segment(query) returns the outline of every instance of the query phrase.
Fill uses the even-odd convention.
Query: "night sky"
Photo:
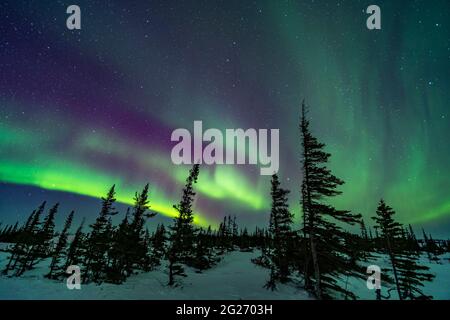
[[[171,132],[178,127],[193,130],[193,120],[202,120],[204,128],[280,128],[280,176],[284,186],[290,189],[291,210],[299,217],[300,149],[298,126],[299,108],[303,98],[309,106],[313,131],[332,154],[330,168],[347,183],[341,188],[343,195],[332,201],[340,208],[362,213],[368,222],[381,196],[395,209],[401,222],[427,227],[429,231],[446,238],[450,235],[450,1],[305,1],[76,1],[1,1],[0,6],[0,221],[11,223],[23,218],[43,200],[60,201],[64,210],[76,209],[79,216],[95,217],[99,209],[99,199],[115,183],[120,203],[131,204],[134,193],[150,182],[151,208],[167,218],[174,214],[172,207],[178,200],[190,166],[174,166],[171,161]],[[227,214],[236,215],[241,224],[265,226],[270,208],[269,189],[270,177],[259,175],[259,166],[241,165],[237,166],[202,166],[197,187],[196,211],[199,225],[215,224]],[[382,29],[370,31],[366,27],[366,7],[374,3],[381,7]],[[67,30],[66,7],[75,3],[81,7],[81,30]]]

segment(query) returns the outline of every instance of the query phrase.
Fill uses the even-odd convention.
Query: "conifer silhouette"
[[[62,274],[56,274],[57,271],[61,269],[60,262],[61,258],[65,253],[68,240],[68,233],[72,223],[74,215],[74,211],[71,211],[65,222],[63,229],[59,236],[58,241],[54,250],[52,254],[52,259],[50,265],[50,270],[46,277],[49,278],[57,278]]]
[[[326,199],[339,195],[341,191],[335,190],[345,182],[333,175],[326,165],[331,155],[323,150],[325,145],[321,143],[311,134],[308,120],[306,116],[307,110],[303,101],[300,126],[301,136],[302,154],[303,180],[301,189],[302,193],[302,204],[304,219],[303,231],[309,243],[305,250],[307,264],[312,261],[313,274],[310,274],[308,266],[305,268],[304,277],[308,290],[312,279],[313,281],[313,292],[318,299],[332,298],[332,291],[354,298],[356,296],[337,283],[336,277],[340,275],[347,275],[360,276],[360,272],[352,267],[346,257],[351,250],[346,245],[346,233],[335,223],[346,224],[352,224],[359,223],[361,216],[345,210],[336,210]]]
[[[434,276],[425,272],[430,268],[417,264],[418,258],[414,251],[404,246],[403,228],[401,224],[394,220],[395,211],[382,200],[380,200],[375,216],[373,218],[381,232],[381,236],[385,243],[385,249],[390,259],[393,275],[398,296],[400,300],[409,299],[429,299],[431,297],[424,294],[421,289],[424,281],[431,281]]]
[[[85,267],[83,271],[83,281],[86,282],[91,281],[99,283],[105,280],[105,274],[107,267],[108,252],[112,241],[112,231],[111,216],[117,214],[114,204],[116,200],[115,195],[115,184],[109,190],[106,197],[102,197],[102,207],[99,215],[96,219],[95,223],[90,226],[92,230],[86,242]]]
[[[266,287],[273,290],[276,286],[276,281],[286,282],[290,272],[291,258],[293,249],[291,245],[293,237],[293,233],[291,228],[293,221],[293,215],[289,212],[288,200],[287,196],[289,191],[281,188],[278,175],[274,174],[271,181],[271,189],[272,205],[270,217],[270,224],[269,228],[271,244],[266,253],[271,271],[270,275],[270,279],[266,285]]]
[[[183,192],[182,198],[179,204],[173,206],[178,213],[178,217],[175,217],[173,226],[171,227],[170,240],[170,246],[168,250],[169,270],[169,280],[168,284],[172,287],[175,283],[175,276],[185,276],[184,269],[181,263],[192,264],[193,262],[194,250],[194,242],[196,234],[196,230],[193,224],[194,221],[192,208],[195,195],[193,184],[197,182],[199,171],[199,164],[194,164],[193,168],[190,170]]]
[[[85,219],[83,219],[81,223],[77,229],[67,251],[66,260],[62,270],[59,271],[64,274],[70,265],[75,265],[81,266],[79,265],[84,262],[85,258],[84,259],[85,253],[85,248],[86,236],[83,232],[83,228],[85,223]]]
[[[31,213],[21,231],[12,250],[8,263],[2,273],[7,275],[10,270],[15,270],[18,265],[20,266],[21,264],[26,262],[26,257],[31,246],[36,239],[34,238],[38,233],[40,229],[40,218],[45,208],[46,202],[44,201],[38,208]]]

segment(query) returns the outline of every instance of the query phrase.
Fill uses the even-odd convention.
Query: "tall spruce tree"
[[[278,176],[274,174],[271,181],[271,189],[272,205],[270,217],[270,225],[269,229],[271,241],[270,248],[266,251],[267,257],[271,271],[269,280],[265,287],[272,289],[275,289],[277,281],[286,282],[290,273],[289,267],[290,268],[293,249],[291,245],[293,237],[292,227],[293,219],[293,215],[289,212],[288,200],[287,196],[289,191],[281,188]]]
[[[196,230],[193,224],[194,219],[192,210],[195,193],[192,185],[197,182],[199,171],[199,164],[194,164],[193,168],[190,170],[183,192],[181,201],[176,205],[173,206],[178,213],[178,217],[175,217],[173,226],[170,229],[170,246],[168,251],[169,269],[169,280],[168,284],[172,287],[175,283],[175,276],[185,276],[184,269],[181,263],[193,264],[194,254],[194,242],[196,234]]]
[[[114,283],[122,283],[130,273],[130,270],[128,270],[129,262],[129,254],[130,256],[129,248],[135,244],[130,242],[130,227],[128,219],[130,210],[128,207],[126,214],[124,218],[119,225],[118,229],[114,233],[112,247],[108,254],[110,262],[110,266],[107,273],[107,281]]]
[[[338,210],[329,203],[328,199],[342,193],[336,189],[345,182],[332,174],[326,166],[331,155],[323,150],[326,146],[317,140],[310,131],[306,108],[303,101],[302,106],[302,114],[300,126],[301,135],[302,155],[303,180],[301,189],[304,220],[303,231],[309,243],[305,253],[307,257],[305,261],[312,261],[313,274],[309,273],[309,268],[305,268],[304,276],[308,291],[312,279],[313,281],[313,292],[318,299],[333,298],[333,293],[337,293],[354,298],[354,294],[339,284],[336,279],[339,275],[348,275],[361,276],[360,270],[356,270],[351,266],[348,256],[351,249],[348,246],[347,235],[338,224],[352,224],[359,223],[361,216],[345,210]]]
[[[386,251],[389,256],[391,263],[394,279],[399,299],[402,299],[402,295],[400,287],[398,271],[397,269],[398,263],[397,265],[394,243],[393,244],[394,239],[399,238],[401,230],[401,225],[393,219],[393,215],[395,214],[394,210],[385,203],[384,200],[380,200],[379,204],[377,208],[376,215],[373,219],[376,222],[377,226],[376,230],[380,229],[381,236],[385,242]]]
[[[95,223],[90,226],[92,230],[89,237],[86,242],[85,267],[83,274],[83,281],[85,282],[92,281],[98,283],[103,281],[106,275],[105,273],[107,268],[108,254],[112,241],[112,233],[111,216],[117,214],[114,204],[116,200],[115,195],[115,184],[109,190],[106,197],[102,197],[102,205],[100,213],[96,219]]]
[[[64,266],[60,272],[65,273],[70,265],[81,265],[84,261],[84,257],[86,249],[85,243],[86,241],[86,237],[83,232],[83,228],[85,223],[85,219],[84,218],[75,233],[67,251],[66,260]]]
[[[134,200],[135,201],[132,212],[132,219],[129,226],[129,232],[130,238],[127,240],[133,245],[129,248],[128,271],[134,268],[148,269],[148,258],[147,254],[148,250],[147,244],[144,238],[145,234],[144,226],[147,218],[155,217],[156,213],[150,213],[146,211],[150,208],[148,197],[149,186],[147,183],[141,193],[136,193]]]
[[[48,215],[44,218],[43,223],[42,229],[39,233],[39,240],[40,244],[36,248],[36,255],[40,258],[44,258],[48,257],[53,250],[53,239],[55,236],[55,217],[58,211],[59,203],[56,203],[49,211]]]
[[[52,255],[52,258],[49,269],[50,269],[49,273],[45,276],[48,278],[57,278],[62,274],[57,272],[60,271],[61,267],[60,265],[61,257],[65,255],[68,239],[68,233],[72,223],[74,215],[74,211],[71,211],[65,222],[63,229],[60,234],[55,248]]]

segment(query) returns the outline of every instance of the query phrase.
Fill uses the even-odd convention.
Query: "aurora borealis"
[[[289,188],[293,213],[299,215],[300,151],[298,128],[299,107],[303,98],[309,106],[313,132],[327,145],[332,155],[330,167],[344,180],[343,195],[334,200],[339,207],[362,213],[368,222],[381,196],[395,209],[401,222],[425,225],[447,238],[450,230],[450,111],[450,3],[446,1],[375,1],[381,8],[383,29],[370,31],[366,27],[368,1],[110,1],[1,1],[0,10],[0,221],[14,222],[17,213],[5,212],[24,195],[16,190],[59,190],[62,203],[73,194],[98,198],[116,183],[120,203],[131,204],[134,192],[150,182],[151,209],[170,217],[173,213],[172,205],[178,201],[189,166],[174,166],[171,161],[171,132],[178,128],[192,129],[194,120],[201,120],[209,128],[280,128],[280,173],[284,187]],[[268,197],[270,177],[259,175],[259,167],[245,165],[229,166],[201,166],[195,212],[201,225],[215,224],[227,214],[236,215],[241,222],[250,226],[266,224],[270,203]],[[82,30],[68,30],[65,23],[67,6],[75,3],[81,7]],[[23,206],[23,216],[44,199],[38,191]],[[96,215],[98,207],[92,207],[88,214]]]

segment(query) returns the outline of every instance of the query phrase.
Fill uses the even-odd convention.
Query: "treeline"
[[[418,239],[411,226],[404,226],[395,220],[395,211],[381,199],[373,216],[374,228],[367,228],[361,215],[332,207],[330,199],[341,194],[338,189],[344,182],[335,176],[327,166],[330,154],[324,151],[325,145],[317,140],[310,131],[306,108],[303,103],[299,128],[301,157],[298,165],[304,176],[299,186],[302,211],[300,229],[294,226],[294,216],[287,205],[290,191],[283,188],[277,175],[272,175],[270,196],[273,201],[267,228],[251,230],[239,227],[235,216],[226,216],[217,228],[199,228],[194,223],[193,203],[196,195],[194,188],[199,176],[199,164],[194,165],[189,172],[179,203],[173,206],[177,213],[170,227],[159,224],[152,233],[145,225],[157,214],[151,211],[149,185],[145,185],[142,191],[135,193],[133,206],[129,208],[118,225],[113,225],[111,218],[119,213],[115,208],[115,186],[111,187],[102,200],[100,211],[94,223],[86,227],[84,221],[71,233],[74,215],[73,211],[68,215],[61,231],[55,231],[55,217],[59,212],[59,203],[50,207],[44,202],[32,212],[25,223],[2,227],[0,234],[0,242],[13,243],[3,274],[12,277],[18,277],[35,268],[38,263],[49,261],[48,271],[45,276],[50,279],[61,279],[66,277],[67,267],[77,264],[81,269],[83,283],[123,283],[132,274],[164,268],[167,273],[167,286],[178,286],[186,276],[185,267],[189,266],[200,272],[217,264],[225,253],[236,250],[245,251],[261,250],[261,255],[252,262],[268,269],[268,279],[264,287],[275,291],[279,284],[301,279],[303,288],[319,299],[356,299],[357,295],[349,289],[343,280],[353,276],[366,282],[367,277],[366,270],[367,262],[379,255],[388,256],[391,268],[383,271],[383,281],[391,286],[388,296],[383,296],[381,290],[376,289],[376,299],[387,299],[394,290],[399,299],[426,299],[433,298],[422,291],[424,282],[433,280],[433,276],[426,267],[420,264],[420,259],[424,254],[429,260],[439,262],[438,255],[450,251],[450,241],[436,241],[422,230],[422,239]],[[348,225],[359,226],[360,233],[348,232]]]

